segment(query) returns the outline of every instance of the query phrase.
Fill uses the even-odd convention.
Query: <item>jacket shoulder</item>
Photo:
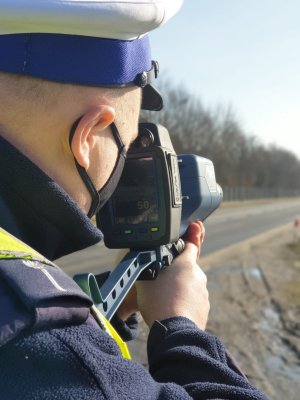
[[[75,282],[60,269],[50,264],[46,264],[38,260],[6,258],[7,259],[0,259],[0,302],[1,306],[0,321],[0,346],[6,343],[18,335],[26,329],[31,328],[35,330],[43,329],[46,327],[50,329],[65,326],[83,323],[88,317],[92,303],[91,299],[82,292]]]

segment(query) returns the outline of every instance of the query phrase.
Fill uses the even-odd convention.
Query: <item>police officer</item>
[[[251,385],[231,360],[221,342],[205,332],[209,306],[205,276],[196,263],[204,233],[202,225],[195,223],[190,226],[185,251],[174,261],[172,269],[164,271],[156,282],[144,282],[137,285],[136,292],[120,307],[116,324],[119,333],[100,315],[94,312],[91,301],[51,260],[100,242],[102,233],[90,222],[90,218],[100,209],[115,189],[122,171],[127,149],[136,136],[140,106],[152,110],[161,110],[163,100],[150,82],[158,71],[151,58],[147,33],[167,20],[180,8],[181,0],[106,1],[50,0],[0,0],[0,279],[0,399],[188,399],[192,398],[245,399],[264,399],[263,395]],[[148,339],[149,373],[140,365],[130,361],[127,349],[120,336],[128,336],[128,327],[132,313],[140,310],[151,331]]]

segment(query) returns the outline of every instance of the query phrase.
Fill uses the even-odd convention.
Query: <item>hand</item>
[[[208,292],[206,287],[207,279],[204,273],[196,263],[198,257],[200,253],[201,245],[204,239],[205,231],[202,222],[195,222],[190,225],[185,236],[185,249],[173,262],[170,267],[163,270],[155,281],[140,281],[136,282],[138,307],[147,325],[151,327],[155,320],[160,320],[176,316],[181,316],[189,318],[201,329],[205,329],[208,317],[209,309],[209,305]]]

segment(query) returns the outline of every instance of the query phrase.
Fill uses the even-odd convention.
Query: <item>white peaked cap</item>
[[[162,25],[178,11],[182,4],[183,0],[141,0],[137,1],[131,0],[120,1],[116,0],[105,1],[101,0],[0,0],[0,34],[33,33],[53,33],[125,40],[133,40],[150,31]]]
[[[142,108],[159,111],[163,106],[162,98],[151,83],[158,73],[158,64],[152,61],[147,33],[163,24],[177,12],[182,4],[183,0],[112,0],[108,1],[100,0],[0,0],[0,71],[40,78],[53,81],[93,86],[107,86],[111,87],[138,86],[143,89]]]

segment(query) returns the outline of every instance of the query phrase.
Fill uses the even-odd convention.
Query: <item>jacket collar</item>
[[[34,164],[14,147],[4,139],[0,137],[0,226],[41,253],[50,260],[55,259],[90,246],[100,241],[103,235],[92,223],[67,193],[56,183]]]

